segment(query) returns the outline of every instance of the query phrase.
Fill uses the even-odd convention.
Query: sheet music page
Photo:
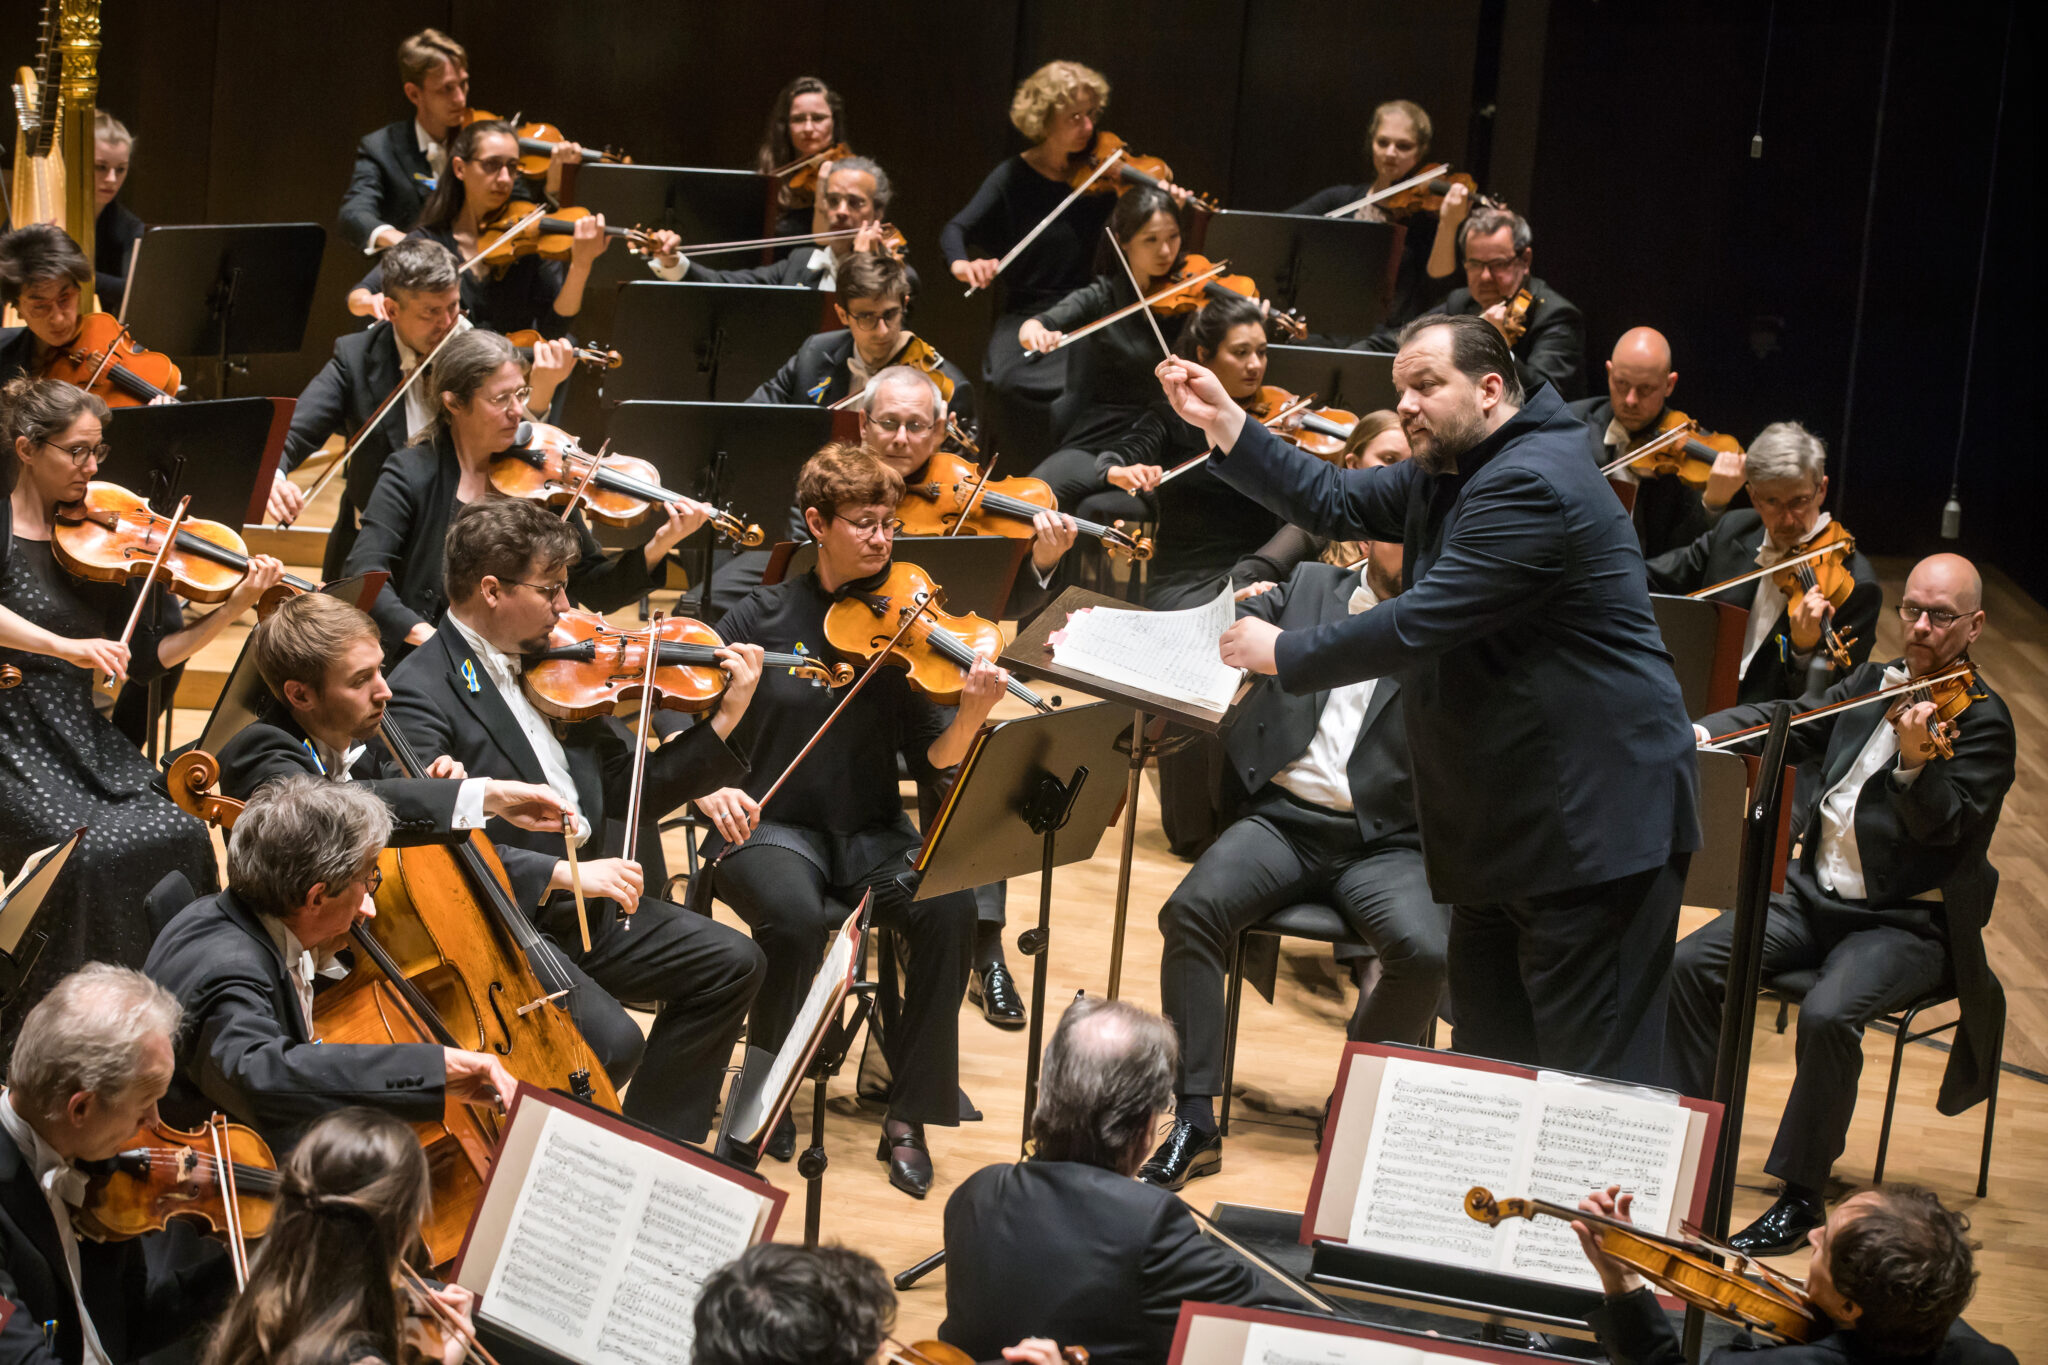
[[[1433,1353],[1397,1344],[1262,1323],[1252,1323],[1247,1336],[1241,1365],[1420,1365],[1437,1358]]]
[[[764,1201],[746,1188],[551,1106],[482,1300],[485,1315],[575,1360],[593,1365],[688,1365],[692,1341],[691,1316],[703,1281],[749,1246]]]
[[[1638,1098],[1592,1084],[1548,1083],[1536,1086],[1540,1110],[1525,1183],[1515,1192],[1573,1207],[1590,1191],[1615,1183],[1636,1196],[1630,1214],[1635,1225],[1661,1234],[1668,1228],[1673,1194],[1680,1176],[1690,1113],[1679,1104]],[[1545,1280],[1597,1288],[1599,1282],[1568,1223],[1550,1218],[1513,1222],[1511,1247],[1504,1270]]]
[[[1463,1209],[1466,1192],[1477,1184],[1499,1193],[1517,1188],[1526,1131],[1537,1109],[1534,1083],[1525,1079],[1393,1057],[1386,1061],[1348,1241],[1365,1249],[1478,1269],[1499,1269],[1502,1233],[1470,1218]]]
[[[834,997],[837,982],[847,979],[858,944],[858,936],[848,933],[848,923],[860,913],[857,907],[847,923],[842,924],[795,1020],[762,1085],[750,1096],[747,1109],[737,1116],[732,1132],[742,1142],[753,1143],[760,1138],[775,1104],[797,1068],[803,1063],[809,1044]]]
[[[1119,684],[1188,703],[1219,714],[1227,710],[1242,679],[1242,672],[1221,663],[1219,638],[1235,619],[1233,592],[1228,584],[1206,605],[1177,611],[1150,612],[1092,608],[1070,613],[1065,628],[1051,635],[1054,662]]]

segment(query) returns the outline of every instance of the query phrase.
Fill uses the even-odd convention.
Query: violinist
[[[57,981],[23,1019],[0,1097],[0,1346],[0,1362],[115,1365],[173,1345],[221,1309],[234,1285],[228,1256],[181,1225],[130,1240],[95,1241],[74,1231],[73,1214],[85,1198],[88,1175],[78,1164],[111,1159],[151,1120],[171,1078],[180,1010],[175,998],[137,971],[94,962]]]
[[[13,306],[21,313],[25,326],[0,329],[0,385],[20,376],[40,377],[61,352],[77,343],[86,322],[81,307],[82,287],[94,279],[93,267],[78,246],[59,226],[34,223],[0,236],[0,304]],[[158,397],[153,402],[170,402],[170,397]]]
[[[823,164],[810,220],[794,231],[857,234],[790,251],[771,264],[718,270],[683,256],[662,257],[654,269],[660,278],[725,283],[783,285],[828,290],[836,289],[839,269],[853,253],[884,253],[884,218],[894,193],[887,172],[869,158],[851,156]],[[917,293],[916,271],[908,273],[910,293]]]
[[[469,121],[469,74],[466,50],[445,33],[429,27],[401,41],[397,56],[404,94],[416,113],[365,136],[357,147],[351,179],[340,208],[341,235],[366,254],[375,254],[402,239],[448,167],[450,141]]]
[[[1459,230],[1465,282],[1426,314],[1476,315],[1490,322],[1508,343],[1524,390],[1533,391],[1539,383],[1549,382],[1566,402],[1583,394],[1584,319],[1579,309],[1531,271],[1533,234],[1527,219],[1507,209],[1484,207],[1473,211]],[[1396,328],[1384,327],[1353,349],[1380,351],[1396,349]],[[1525,291],[1530,297],[1517,319],[1518,298]]]
[[[58,658],[7,652],[0,659],[21,669],[26,680],[0,709],[0,748],[11,757],[0,770],[0,866],[18,868],[30,852],[62,841],[81,825],[89,830],[40,914],[52,937],[22,988],[29,1000],[71,969],[95,958],[140,966],[153,931],[142,901],[159,877],[178,870],[197,888],[215,885],[214,856],[205,828],[159,794],[153,767],[95,706],[92,675]],[[153,587],[124,654],[115,641],[134,611],[139,586],[87,580],[65,569],[54,545],[60,509],[79,501],[111,452],[102,440],[106,408],[99,398],[61,381],[16,379],[0,392],[0,429],[8,446],[2,478],[12,485],[7,530],[0,534],[0,605],[43,632],[71,641],[98,666],[118,662],[136,687],[200,650],[282,578],[279,561],[261,555],[225,603],[188,626],[169,592]],[[9,1036],[19,1015],[0,1015],[0,1035]]]
[[[1351,215],[1363,221],[1397,222],[1402,228],[1399,262],[1387,325],[1399,326],[1446,294],[1457,268],[1456,241],[1458,230],[1473,206],[1471,194],[1463,183],[1454,183],[1444,196],[1441,208],[1390,212],[1378,205],[1367,205]],[[1367,131],[1365,151],[1373,177],[1369,184],[1332,186],[1285,210],[1292,215],[1320,216],[1377,191],[1384,191],[1411,178],[1427,166],[1433,127],[1427,111],[1412,101],[1399,99],[1383,102],[1374,109]]]
[[[391,455],[370,495],[360,532],[343,566],[344,577],[379,569],[392,574],[371,608],[394,658],[401,646],[416,646],[431,637],[447,604],[440,549],[451,520],[463,506],[491,497],[488,467],[491,457],[513,447],[530,397],[527,368],[510,342],[498,334],[477,329],[450,340],[422,384],[437,399],[434,419],[422,443]],[[566,525],[582,547],[568,578],[573,599],[598,611],[616,610],[660,584],[666,554],[705,522],[709,508],[668,503],[644,546],[607,556],[576,511]]]
[[[202,1358],[205,1365],[396,1365],[404,1360],[433,1365],[461,1365],[467,1353],[461,1334],[443,1329],[423,1334],[418,1328],[436,1319],[416,1296],[430,1291],[471,1332],[475,1296],[457,1285],[420,1289],[406,1273],[424,1258],[418,1230],[429,1213],[432,1191],[427,1161],[413,1130],[385,1113],[353,1107],[334,1112],[313,1125],[283,1164],[276,1213],[251,1261],[248,1284],[219,1323]]]
[[[907,314],[913,287],[909,268],[891,256],[869,252],[850,253],[838,267],[834,308],[843,328],[809,337],[794,356],[748,397],[747,402],[830,406],[862,388],[877,372],[914,354],[921,358],[921,367],[943,374],[952,393],[948,407],[964,423],[973,423],[974,392],[964,373],[925,344],[907,327]]]
[[[1659,593],[1692,593],[1795,555],[1825,532],[1833,519],[1824,509],[1828,483],[1823,442],[1796,422],[1772,423],[1757,435],[1741,463],[1753,509],[1731,512],[1687,544],[1646,561],[1650,588]],[[1871,655],[1883,591],[1869,562],[1851,550],[1845,568],[1855,583],[1845,602],[1836,607],[1818,586],[1793,598],[1769,576],[1730,587],[1713,598],[1749,611],[1741,661],[1738,700],[1749,704],[1812,692],[1814,672],[1831,681],[1841,673],[1822,647],[1824,630],[1845,636],[1852,665],[1860,666]]]
[[[1830,1324],[1829,1334],[1805,1343],[1770,1345],[1744,1332],[1705,1358],[1712,1365],[1874,1365],[1909,1360],[1938,1365],[2016,1365],[2013,1352],[1987,1341],[1960,1319],[1978,1279],[1967,1217],[1947,1209],[1932,1191],[1890,1185],[1853,1194],[1809,1235],[1813,1253],[1805,1277],[1805,1293]],[[1587,1317],[1615,1365],[1679,1365],[1685,1358],[1671,1322],[1640,1276],[1598,1247],[1585,1223],[1573,1222],[1584,1251],[1600,1277],[1605,1301]],[[1611,1187],[1585,1196],[1579,1208],[1599,1216],[1629,1218],[1632,1195]]]
[[[768,964],[749,1035],[755,1047],[778,1048],[796,1018],[832,931],[865,891],[874,893],[873,922],[908,939],[903,1015],[888,1039],[891,1097],[877,1156],[896,1187],[921,1200],[934,1180],[925,1128],[960,1122],[958,1010],[969,978],[977,914],[975,897],[966,890],[914,901],[895,878],[920,840],[898,794],[899,756],[914,780],[932,780],[964,759],[975,734],[1005,689],[1007,674],[984,656],[965,672],[961,703],[951,712],[913,690],[901,669],[882,666],[765,809],[758,802],[837,705],[837,696],[786,674],[769,674],[733,743],[751,767],[744,780],[696,802],[717,831],[704,845],[705,857],[724,855],[712,873],[711,889],[749,924]],[[780,651],[827,653],[825,615],[837,601],[879,583],[889,570],[903,482],[896,472],[859,447],[832,445],[809,458],[797,480],[797,501],[819,553],[814,570],[758,589],[719,623],[726,639]],[[796,1139],[793,1118],[786,1115],[768,1150],[786,1159]]]
[[[770,112],[762,142],[755,155],[755,171],[767,176],[829,153],[835,146],[843,148],[848,145],[844,101],[840,94],[817,77],[805,76],[794,79],[779,92]],[[812,225],[815,192],[789,184],[791,178],[804,179],[786,171],[776,197],[776,214],[771,229],[772,235],[785,236],[803,232]],[[824,176],[817,175],[813,184],[824,185]]]
[[[118,200],[130,169],[135,138],[121,122],[103,110],[94,111],[95,154],[94,159],[96,217],[94,231],[95,291],[97,304],[104,311],[121,312],[132,251],[146,228],[139,218]]]
[[[943,228],[939,242],[955,280],[985,290],[997,279],[998,261],[1069,197],[1072,164],[1094,141],[1097,122],[1109,98],[1110,86],[1103,74],[1079,63],[1054,60],[1037,69],[1018,86],[1008,111],[1011,124],[1033,145],[996,165],[970,200]],[[1001,296],[982,366],[982,378],[991,391],[991,421],[1011,449],[1052,450],[1051,405],[1064,389],[1068,356],[1060,352],[1027,361],[1018,339],[1020,326],[1028,319],[1089,282],[1113,201],[1108,195],[1085,194],[1054,218],[1000,275]]]
[[[1590,452],[1603,469],[1658,434],[1678,379],[1667,339],[1651,327],[1634,327],[1622,334],[1606,364],[1608,397],[1586,397],[1568,405],[1585,424]],[[1673,474],[1650,474],[1633,465],[1609,473],[1609,480],[1638,486],[1631,514],[1646,559],[1683,546],[1713,527],[1744,483],[1741,452],[1719,451],[1703,488],[1697,488]]]
[[[1912,697],[1850,709],[1792,728],[1788,764],[1817,760],[1819,777],[1792,817],[1800,855],[1785,872],[1786,889],[1771,899],[1763,951],[1764,977],[1804,967],[1820,974],[1799,1008],[1795,1078],[1765,1170],[1784,1183],[1779,1200],[1730,1241],[1752,1255],[1776,1255],[1796,1247],[1826,1217],[1822,1197],[1832,1164],[1842,1152],[1857,1095],[1863,1029],[1872,1020],[1926,995],[1952,974],[1962,1006],[1961,1040],[1976,1040],[1977,1067],[1996,1065],[1997,985],[1984,970],[1979,931],[1990,897],[1967,892],[1992,874],[1985,857],[2015,772],[2015,726],[2005,703],[1978,677],[1969,689],[1945,758],[1934,746],[1936,702]],[[1980,576],[1967,559],[1941,553],[1914,566],[1899,606],[1907,635],[1901,659],[1863,662],[1819,697],[1824,704],[1863,695],[1886,685],[1935,676],[1963,658],[1985,627]],[[1726,915],[1679,942],[1673,976],[1666,1082],[1687,1095],[1710,1094],[1731,942]],[[1943,1112],[1959,1112],[1984,1094],[1987,1076],[1970,1068],[1973,1049],[1958,1041],[1942,1090]],[[1695,728],[1702,741],[1769,719],[1767,706],[1750,703],[1704,717]]]
[[[730,682],[717,711],[664,741],[646,760],[642,828],[619,828],[632,796],[632,732],[608,715],[569,724],[558,734],[522,689],[520,657],[542,647],[559,618],[580,544],[578,533],[554,515],[524,500],[491,497],[462,510],[448,528],[444,558],[449,607],[443,630],[392,672],[391,716],[416,754],[447,754],[472,776],[546,783],[577,815],[580,862],[572,865],[562,833],[530,831],[496,818],[486,828],[495,844],[546,854],[560,860],[534,918],[577,984],[567,1003],[576,1022],[618,1087],[635,1080],[624,1101],[625,1115],[683,1141],[700,1139],[718,1099],[724,1068],[761,980],[762,954],[744,935],[647,893],[665,882],[642,869],[659,865],[658,821],[686,801],[743,778],[746,769],[726,740],[748,708],[762,668],[760,652],[736,643],[718,652]],[[619,1000],[656,1005],[654,1024],[645,1036]],[[593,947],[583,952],[573,887],[581,880]]]
[[[391,810],[367,789],[297,774],[268,783],[250,796],[228,841],[228,889],[193,900],[171,919],[152,946],[144,971],[179,1000],[187,1021],[177,1040],[176,1072],[164,1105],[174,1126],[194,1126],[216,1109],[256,1130],[274,1149],[288,1149],[319,1116],[352,1104],[373,1104],[411,1122],[440,1118],[449,1096],[500,1110],[517,1083],[495,1056],[427,1043],[325,1044],[314,1031],[316,985],[348,972],[336,956],[354,927],[375,914],[374,896],[382,880],[378,862],[391,834]]]

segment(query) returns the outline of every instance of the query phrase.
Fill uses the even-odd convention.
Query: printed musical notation
[[[1442,1356],[1417,1348],[1387,1342],[1260,1322],[1249,1326],[1240,1365],[1423,1365],[1436,1360],[1453,1361],[1456,1357]]]

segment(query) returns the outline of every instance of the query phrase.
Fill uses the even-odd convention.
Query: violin
[[[1802,547],[1802,554],[1772,574],[1773,583],[1785,594],[1788,605],[1802,598],[1817,587],[1835,610],[1842,608],[1857,585],[1847,562],[1856,545],[1853,537],[1839,521],[1832,521]],[[1831,622],[1823,625],[1821,647],[1837,669],[1845,671],[1854,665],[1848,651],[1854,635],[1835,631]],[[1813,552],[1824,552],[1813,558]]]
[[[593,370],[602,371],[620,368],[624,360],[619,352],[593,344],[571,343],[576,361]],[[522,360],[530,364],[533,358],[533,349],[545,339],[535,329],[521,329],[506,334],[506,339],[512,343]]]
[[[94,393],[113,407],[145,405],[166,397],[175,397],[182,383],[180,368],[164,354],[143,349],[130,337],[127,326],[110,312],[86,314],[79,333],[68,346],[53,351],[44,363],[40,377],[63,380]]]
[[[517,169],[522,177],[539,180],[546,177],[556,146],[567,140],[556,126],[545,122],[520,122],[514,127],[519,150]],[[585,160],[616,164],[630,164],[631,158],[615,149],[608,147],[598,154],[584,148]],[[462,126],[482,122],[500,121],[497,116],[487,111],[471,108],[462,115]]]
[[[1809,1342],[1833,1330],[1833,1326],[1796,1281],[1758,1266],[1764,1277],[1760,1282],[1708,1260],[1705,1247],[1652,1234],[1624,1221],[1538,1199],[1496,1199],[1486,1189],[1474,1186],[1465,1197],[1465,1210],[1471,1218],[1495,1227],[1505,1218],[1546,1216],[1586,1224],[1603,1253],[1623,1263],[1663,1291],[1717,1316],[1786,1342]]]
[[[1263,385],[1247,406],[1247,412],[1290,443],[1327,461],[1339,461],[1359,419],[1356,413],[1330,407],[1316,407],[1314,394],[1302,399],[1277,386]]]
[[[1198,288],[1193,286],[1156,298],[1151,307],[1163,316],[1180,316],[1192,312],[1210,300],[1235,295],[1264,303],[1254,280],[1248,276],[1223,273],[1201,280]],[[1284,334],[1297,340],[1307,337],[1306,318],[1295,310],[1284,310],[1268,303],[1265,307],[1267,316]],[[1178,284],[1211,271],[1213,262],[1198,254],[1190,253],[1176,266],[1163,283]]]
[[[852,149],[845,142],[836,142],[825,149],[769,172],[772,178],[784,179],[790,205],[809,202],[815,197],[823,164],[837,161],[853,155]]]
[[[70,573],[89,580],[118,583],[152,576],[189,601],[204,604],[223,602],[248,573],[250,557],[245,541],[226,524],[189,518],[180,522],[174,540],[166,547],[164,537],[173,519],[152,509],[145,498],[115,483],[92,481],[81,501],[59,506],[52,538],[53,555]],[[258,608],[264,615],[286,596],[318,589],[318,585],[288,574]]]
[[[1439,212],[1453,185],[1462,185],[1475,204],[1481,201],[1475,179],[1464,172],[1453,172],[1418,181],[1373,203],[1389,220],[1397,220],[1419,212]]]
[[[849,592],[828,610],[825,622],[826,639],[838,652],[864,664],[884,653],[888,662],[905,670],[912,687],[942,705],[958,705],[964,689],[964,676],[980,654],[996,658],[1005,644],[999,626],[974,614],[954,615],[941,610],[944,592],[919,566],[894,561],[881,582],[869,590]],[[1031,690],[1011,678],[1007,691],[1042,712],[1051,708]]]
[[[521,422],[512,447],[492,457],[487,468],[493,489],[501,495],[535,501],[551,506],[580,505],[590,518],[615,526],[633,526],[646,519],[657,504],[681,503],[696,506],[695,500],[660,486],[658,470],[649,462],[622,454],[601,452],[595,457],[583,450],[574,435],[547,423]],[[742,546],[759,546],[765,538],[760,526],[745,523],[729,511],[711,510],[711,521],[719,532]]]
[[[525,256],[538,254],[544,260],[566,261],[571,257],[574,226],[578,221],[592,216],[590,210],[578,207],[555,208],[522,226],[517,226],[541,205],[513,198],[478,227],[479,242],[489,233],[498,234],[488,247],[479,251],[470,264],[480,261],[500,271]],[[631,250],[644,255],[654,247],[651,235],[641,229],[607,225],[603,230],[606,237],[624,239]]]
[[[939,1340],[922,1340],[906,1344],[891,1338],[884,1338],[876,1359],[883,1365],[975,1365],[974,1358],[960,1348]],[[1061,1347],[1060,1356],[1065,1365],[1089,1365],[1090,1355],[1086,1348],[1078,1346]]]
[[[1099,128],[1090,147],[1072,158],[1068,181],[1071,188],[1091,194],[1118,195],[1135,184],[1165,190],[1174,177],[1170,166],[1161,159],[1132,153],[1122,139],[1113,133]],[[1220,212],[1221,204],[1209,195],[1182,190],[1189,205],[1210,212]],[[1097,177],[1105,162],[1118,153],[1122,154],[1115,167],[1115,177]]]
[[[270,1227],[279,1180],[276,1158],[254,1129],[215,1117],[215,1122],[195,1131],[179,1130],[154,1119],[140,1127],[106,1168],[92,1176],[73,1221],[78,1231],[95,1241],[125,1240],[165,1228],[170,1218],[187,1216],[224,1237],[238,1226],[244,1238],[260,1238]],[[225,1129],[227,1165],[221,1164],[221,1129]]]
[[[1682,412],[1667,409],[1652,433],[1645,433],[1645,438],[1629,452],[1602,467],[1602,473],[1609,476],[1626,467],[1640,479],[1673,475],[1695,489],[1705,487],[1717,456],[1723,452],[1741,454],[1744,449],[1736,438],[1708,431]]]
[[[1533,296],[1527,288],[1519,290],[1507,303],[1502,323],[1504,339],[1510,347],[1520,342],[1527,329],[1527,314],[1533,303]]]
[[[1058,512],[1057,498],[1045,481],[1026,477],[986,480],[979,465],[945,451],[938,451],[927,464],[924,479],[906,487],[906,497],[896,510],[906,533],[914,535],[996,535],[1026,539],[1036,535],[1033,519],[1040,511]],[[1141,561],[1149,559],[1154,550],[1150,538],[1132,535],[1121,528],[1075,518],[1080,533],[1099,539],[1107,551]]]
[[[596,613],[573,610],[561,614],[544,650],[525,656],[522,688],[537,710],[554,719],[572,723],[603,715],[632,713],[632,703],[644,704],[648,693],[644,685],[649,637],[646,630],[620,631]],[[655,708],[701,714],[715,709],[725,694],[728,680],[715,655],[724,644],[712,628],[691,618],[677,616],[664,619],[657,635],[658,653],[653,690]],[[853,681],[853,668],[847,663],[830,664],[797,654],[769,653],[764,656],[763,669],[785,670],[825,687],[841,687]]]
[[[1964,655],[1935,673],[1800,712],[1790,717],[1788,724],[1795,727],[1866,705],[1888,701],[1886,720],[1893,723],[1911,705],[1931,701],[1937,709],[1929,730],[1929,740],[1938,757],[1953,758],[1953,742],[1958,732],[1957,719],[1973,702],[1987,698],[1973,663]],[[1768,731],[1769,724],[1741,728],[1698,745],[1701,750],[1719,751]]]

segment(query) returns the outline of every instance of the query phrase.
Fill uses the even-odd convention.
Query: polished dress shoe
[[[988,1022],[1003,1029],[1023,1029],[1027,1022],[1026,1010],[1015,980],[1005,962],[997,961],[984,967],[975,969],[971,976],[967,994],[969,1002],[981,1008]]]
[[[794,1156],[797,1137],[796,1126],[792,1115],[786,1112],[773,1128],[765,1150],[767,1155],[779,1161],[788,1162]]]
[[[1188,1180],[1217,1173],[1221,1168],[1222,1136],[1219,1131],[1205,1133],[1192,1122],[1177,1118],[1169,1134],[1152,1156],[1140,1169],[1139,1179],[1170,1190],[1181,1190]]]
[[[933,1173],[921,1125],[913,1125],[900,1134],[892,1134],[885,1128],[878,1145],[877,1160],[888,1163],[890,1184],[919,1200],[926,1198],[932,1183]]]
[[[1730,1246],[1750,1256],[1772,1256],[1788,1254],[1808,1245],[1808,1233],[1826,1222],[1826,1212],[1823,1200],[1787,1191],[1762,1215],[1729,1239]]]

